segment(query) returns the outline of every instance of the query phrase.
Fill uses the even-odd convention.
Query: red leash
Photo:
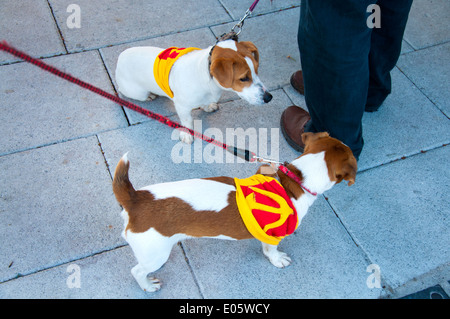
[[[220,147],[245,160],[251,162],[256,161],[256,154],[250,151],[237,148],[223,143],[179,124],[160,114],[152,112],[137,105],[105,91],[79,79],[52,66],[47,64],[40,60],[32,57],[27,54],[12,47],[5,42],[7,41],[0,41],[0,50],[5,51],[23,60],[39,67],[44,70],[49,72],[70,82],[78,85],[117,103],[118,104],[124,106],[142,114],[168,126],[189,133],[193,136]]]
[[[259,157],[254,153],[248,150],[245,150],[230,146],[186,127],[176,122],[172,121],[168,118],[157,113],[152,112],[126,100],[122,99],[88,83],[76,78],[69,74],[61,71],[54,67],[49,65],[38,59],[33,58],[25,53],[14,48],[7,44],[6,41],[0,41],[0,50],[5,51],[25,61],[35,65],[46,71],[47,71],[70,82],[78,85],[117,103],[138,112],[170,127],[187,132],[198,138],[222,148],[235,155],[247,161],[252,162],[256,161],[261,162],[278,163],[281,171],[294,180],[306,191],[314,196],[318,194],[311,191],[303,185],[300,179],[285,166],[280,163]]]
[[[113,101],[122,106],[124,106],[153,119],[170,127],[182,131],[187,132],[193,136],[220,147],[237,156],[247,161],[252,162],[258,161],[256,154],[248,150],[245,150],[230,146],[186,127],[176,122],[172,121],[168,118],[157,113],[152,112],[137,105],[105,91],[88,83],[76,78],[69,74],[61,71],[54,67],[49,65],[38,59],[33,58],[27,54],[12,47],[5,41],[0,41],[0,50],[7,52],[25,61],[35,65],[42,69],[80,86]],[[250,15],[260,0],[255,0],[247,11],[245,15],[237,25],[241,29],[245,19]]]

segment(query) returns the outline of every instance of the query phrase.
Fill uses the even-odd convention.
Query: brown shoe
[[[290,82],[294,89],[300,93],[300,94],[304,95],[304,86],[303,75],[301,70],[297,71],[298,72],[293,73],[290,79]]]
[[[305,126],[310,120],[311,118],[308,112],[297,106],[293,105],[285,109],[281,116],[280,125],[282,133],[289,145],[299,152],[303,152],[304,146],[301,136],[304,132]]]

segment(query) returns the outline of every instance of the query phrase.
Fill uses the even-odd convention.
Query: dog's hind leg
[[[143,290],[147,292],[154,292],[160,289],[161,288],[161,284],[159,280],[157,278],[153,277],[147,277],[147,275],[152,271],[148,271],[144,265],[143,267],[140,263],[131,269],[131,272],[133,276],[141,288]]]
[[[116,70],[116,74],[117,90],[120,95],[136,100],[141,101],[147,101],[151,96],[155,97],[150,92],[137,83],[131,79],[124,75],[118,76],[118,74],[122,74]]]
[[[140,101],[145,101],[154,99],[156,96],[145,90],[140,89],[138,88],[134,88],[130,86],[128,87],[123,85],[118,87],[119,96],[122,95],[128,98],[129,98]]]
[[[152,228],[143,233],[133,233],[128,230],[126,238],[132,249],[138,262],[136,266],[132,268],[131,273],[143,291],[153,292],[159,290],[161,286],[161,284],[159,280],[153,277],[148,277],[149,274],[155,272],[165,264],[169,257],[174,241],[169,237],[162,236],[162,235]]]

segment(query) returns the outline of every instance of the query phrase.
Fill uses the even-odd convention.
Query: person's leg
[[[372,32],[371,41],[371,46],[369,56],[369,70],[370,76],[368,93],[366,106],[365,110],[370,112],[377,111],[385,99],[391,92],[391,81],[390,72],[395,66],[398,60],[401,50],[402,41],[410,9],[412,4],[412,0],[379,0],[377,3],[380,9],[380,28],[374,28]]]
[[[326,131],[349,146],[354,153],[355,157],[359,157],[363,147],[362,128],[361,122],[366,102],[369,83],[369,70],[368,59],[372,29],[368,28],[366,22],[368,15],[367,6],[375,1],[363,0],[343,0],[339,1],[331,0],[302,0],[298,38],[305,90],[305,99],[311,118],[311,123],[305,130],[315,132]]]

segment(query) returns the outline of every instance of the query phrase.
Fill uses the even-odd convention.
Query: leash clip
[[[251,12],[248,8],[245,14],[237,24],[232,27],[231,32],[234,32],[236,35],[237,36],[241,33],[244,23],[245,19],[251,15],[252,14],[252,10]],[[237,31],[234,30],[237,29]]]
[[[255,155],[252,157],[253,161],[262,162],[271,164],[275,164],[279,165],[284,163],[276,161],[275,160],[267,159],[266,159],[262,157],[260,157],[256,155]]]
[[[236,37],[241,33],[244,22],[246,18],[250,16],[255,8],[259,1],[260,0],[255,0],[245,13],[245,14],[237,24],[232,28],[230,33],[235,33]],[[237,29],[237,31],[234,30]]]
[[[263,158],[256,155],[254,155],[252,159],[252,161],[254,161],[262,163],[267,163],[270,165],[268,166],[264,166],[264,165],[260,167],[261,171],[261,174],[272,175],[277,173],[279,166],[283,163],[276,161],[272,160]]]

